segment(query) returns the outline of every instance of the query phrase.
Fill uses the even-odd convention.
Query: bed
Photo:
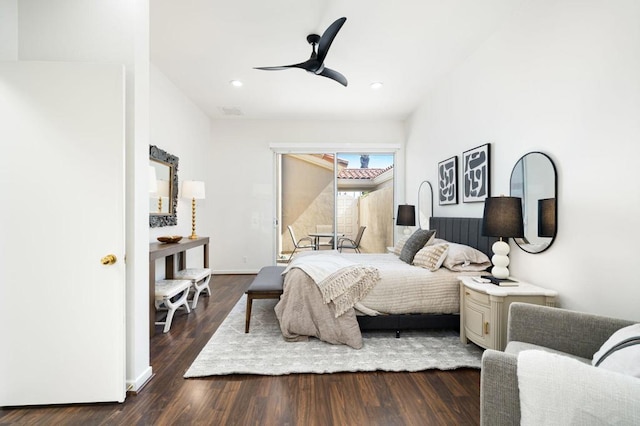
[[[282,297],[275,310],[285,339],[292,341],[306,340],[310,335],[333,344],[346,344],[357,349],[362,346],[361,330],[393,330],[398,336],[401,330],[429,328],[459,328],[459,286],[457,277],[461,275],[478,275],[479,264],[451,271],[443,266],[432,271],[400,261],[396,254],[344,254],[336,257],[333,253],[311,253],[299,256],[286,270]],[[468,246],[479,251],[486,261],[491,253],[491,246],[496,239],[481,236],[481,218],[445,218],[435,217],[430,219],[430,229],[435,230],[435,239],[429,242],[430,248],[447,247],[450,254],[462,249],[467,254]],[[325,267],[327,262],[336,264],[331,265],[336,272],[323,274],[324,269],[315,269],[314,263]],[[329,284],[330,289],[320,286],[320,282]],[[490,262],[483,264],[483,268],[490,266]],[[440,259],[452,260],[446,256]]]

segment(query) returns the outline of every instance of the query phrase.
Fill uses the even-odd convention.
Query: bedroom
[[[559,170],[559,234],[551,250],[536,256],[512,248],[512,274],[558,291],[562,307],[638,320],[634,302],[640,298],[640,286],[626,268],[634,264],[638,231],[634,225],[640,206],[632,160],[638,156],[639,82],[637,2],[586,2],[548,1],[544,2],[519,2],[512,18],[440,79],[407,121],[395,120],[211,120],[152,63],[149,77],[150,125],[148,139],[135,149],[135,162],[146,165],[146,148],[151,142],[181,157],[181,178],[207,181],[207,199],[198,205],[198,233],[212,236],[211,265],[217,271],[229,273],[254,272],[272,259],[271,233],[272,203],[271,195],[272,155],[268,143],[297,143],[339,146],[345,142],[403,146],[398,153],[401,181],[397,185],[398,202],[415,203],[421,180],[435,181],[436,163],[485,142],[492,142],[492,194],[508,193],[509,171],[523,153],[539,150],[551,155]],[[76,50],[89,49],[93,54],[70,52],[54,45],[58,41],[20,38],[20,60],[88,58],[100,61],[130,54],[96,48],[102,41],[91,36],[92,28],[84,28],[93,46],[77,46]],[[143,300],[128,307],[133,336],[140,343],[127,354],[127,381],[134,384],[150,372],[144,322],[146,305]],[[481,205],[461,203],[455,206],[436,206],[436,213],[445,216],[481,216]],[[189,234],[189,206],[179,206],[180,226],[170,233]],[[50,26],[74,22],[75,13],[58,14],[50,12]],[[3,59],[18,58],[18,41],[12,50],[10,38],[3,37]],[[142,245],[167,231],[137,231]],[[133,276],[144,282],[146,261],[134,267]],[[249,219],[254,211],[261,220],[258,239]],[[229,180],[229,173],[233,173],[233,185],[215,185]],[[144,258],[143,246],[137,255]]]

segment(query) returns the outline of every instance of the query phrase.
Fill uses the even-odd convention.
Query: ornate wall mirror
[[[525,238],[515,238],[516,244],[523,250],[530,253],[541,253],[550,247],[555,238],[557,230],[557,174],[555,166],[550,157],[540,152],[530,152],[520,158],[512,170],[510,182],[510,195],[522,198]]]
[[[429,229],[429,220],[433,215],[433,190],[432,186],[429,181],[423,181],[419,187],[418,202],[418,224],[421,229]]]
[[[150,183],[151,188],[149,195],[149,221],[150,227],[159,227],[177,225],[177,213],[176,215],[178,192],[178,158],[151,144],[149,153],[150,157],[150,165],[154,172],[150,176],[154,174],[155,184]]]

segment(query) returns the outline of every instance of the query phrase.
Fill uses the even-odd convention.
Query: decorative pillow
[[[417,252],[413,260],[414,265],[428,269],[432,271],[439,269],[447,256],[449,244],[443,243],[445,244],[428,245]]]
[[[449,243],[447,240],[439,238],[434,238],[430,240],[427,245],[435,245],[440,244]]]
[[[410,236],[411,235],[403,235],[403,236],[399,238],[395,246],[393,251],[394,253],[395,254],[399,256],[401,253],[403,247]]]
[[[490,260],[487,255],[478,250],[466,245],[454,243],[449,243],[449,248],[447,256],[443,263],[443,266],[452,271],[458,272],[471,271],[484,271],[492,265]]]
[[[610,337],[593,356],[592,365],[638,378],[640,378],[640,323],[625,327],[613,333]]]
[[[411,265],[416,253],[426,245],[435,235],[436,230],[425,230],[419,229],[412,234],[406,242],[403,247],[399,257],[401,260]]]

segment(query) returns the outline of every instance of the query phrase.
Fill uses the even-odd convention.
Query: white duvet
[[[453,272],[443,267],[432,273],[427,269],[407,264],[399,259],[396,254],[352,254],[342,253],[344,257],[350,261],[376,267],[379,272],[380,280],[356,306],[359,311],[367,315],[421,313],[450,314],[459,312],[459,281],[457,277],[464,275],[478,275],[478,272]]]

